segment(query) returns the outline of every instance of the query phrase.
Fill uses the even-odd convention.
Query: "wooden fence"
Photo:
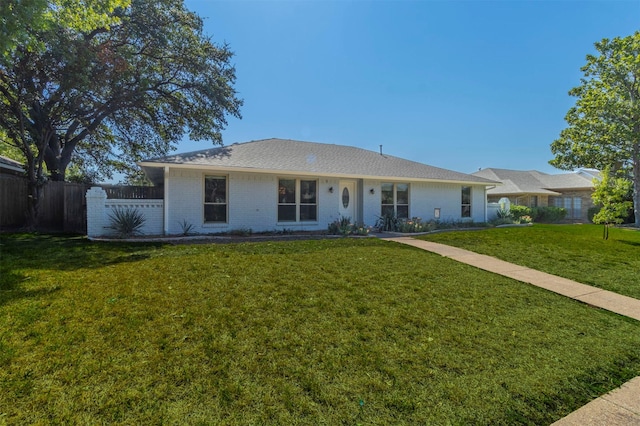
[[[44,231],[64,232],[86,234],[87,227],[86,220],[86,200],[85,195],[90,186],[103,186],[109,199],[163,199],[163,189],[158,187],[146,187],[103,185],[93,185],[62,182],[47,182],[43,189],[43,193],[40,203],[38,229]],[[21,177],[0,174],[0,230],[20,229],[25,226],[28,197],[27,180]]]

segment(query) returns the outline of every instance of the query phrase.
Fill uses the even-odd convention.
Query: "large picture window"
[[[317,188],[318,185],[316,180],[311,180],[280,178],[278,188],[278,222],[296,222],[317,221],[317,199],[318,201]]]
[[[224,176],[205,176],[205,182],[204,186],[205,190],[204,199],[204,221],[212,223],[227,223],[227,178]]]
[[[409,215],[409,185],[405,183],[381,183],[381,216],[392,215],[398,218],[403,219],[408,219]]]
[[[461,190],[461,218],[471,218],[471,186],[463,186]]]
[[[572,219],[581,219],[582,199],[579,197],[556,197],[554,200],[554,206],[559,207],[566,209],[567,213],[567,218]]]

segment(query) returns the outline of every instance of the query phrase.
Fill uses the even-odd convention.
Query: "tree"
[[[113,171],[129,171],[136,161],[144,157],[166,154],[187,133],[194,140],[208,139],[221,144],[221,131],[226,125],[226,115],[240,117],[241,100],[235,98],[235,68],[229,63],[233,55],[227,45],[218,46],[202,33],[202,19],[184,7],[182,0],[133,0],[128,8],[116,8],[109,14],[108,25],[80,28],[69,26],[59,17],[42,28],[27,31],[30,39],[43,40],[43,45],[33,49],[28,43],[18,44],[0,60],[0,128],[5,131],[8,140],[25,155],[30,198],[28,222],[35,226],[41,189],[47,176],[52,180],[63,180],[72,161],[89,174],[110,178]]]
[[[587,64],[580,69],[585,73],[580,86],[573,88],[568,94],[577,97],[576,104],[568,112],[565,118],[569,126],[561,132],[559,138],[551,144],[551,150],[555,157],[550,164],[561,169],[569,170],[579,167],[590,167],[602,170],[609,166],[613,173],[622,173],[630,178],[633,184],[633,201],[636,227],[640,227],[640,31],[623,38],[605,39],[594,44],[599,56],[587,55]]]
[[[34,33],[29,31],[28,28],[41,30],[50,27],[58,22],[64,22],[68,27],[82,31],[90,31],[96,28],[105,27],[117,22],[117,18],[112,14],[116,7],[126,7],[130,4],[130,0],[96,0],[92,1],[78,0],[3,0],[0,4],[0,50],[4,57],[10,51],[19,45],[34,49],[43,46],[42,41],[34,37]]]
[[[600,211],[593,216],[593,223],[604,224],[603,239],[608,239],[608,229],[611,224],[620,224],[628,214],[629,210],[632,206],[632,202],[628,200],[628,195],[632,188],[631,182],[625,178],[613,177],[608,166],[603,172],[602,181],[594,180],[594,185],[595,189],[592,195],[593,203],[601,206]]]

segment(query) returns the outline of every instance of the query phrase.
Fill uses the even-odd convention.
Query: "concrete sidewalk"
[[[415,239],[410,237],[380,238],[382,239],[412,246],[441,255],[478,268],[534,285],[593,306],[614,312],[640,321],[640,300],[608,291],[542,272],[462,249],[437,243]],[[640,425],[640,377],[636,377],[615,390],[598,398],[552,425],[559,426],[581,426],[598,425],[617,426]]]

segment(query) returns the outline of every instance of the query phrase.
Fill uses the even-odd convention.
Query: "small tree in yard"
[[[628,179],[612,177],[609,168],[604,170],[602,181],[594,180],[595,189],[592,198],[593,202],[602,206],[599,212],[594,215],[593,220],[594,224],[604,224],[603,239],[608,239],[608,232],[610,224],[621,224],[634,204],[627,198],[632,188],[631,182]]]

